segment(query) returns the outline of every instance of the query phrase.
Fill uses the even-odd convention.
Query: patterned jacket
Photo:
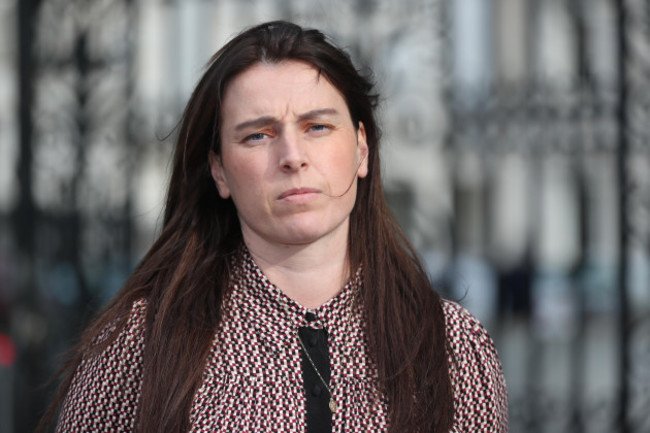
[[[377,373],[370,360],[360,314],[352,308],[353,295],[361,285],[359,273],[332,299],[315,310],[307,310],[286,296],[266,278],[249,255],[245,256],[234,275],[232,289],[224,305],[226,314],[215,337],[200,387],[195,395],[190,415],[192,432],[255,432],[260,431],[307,432],[308,406],[322,397],[329,400],[329,394],[308,388],[303,376],[304,360],[298,340],[298,328],[326,330],[326,347],[331,365],[330,388],[338,407],[331,417],[332,432],[381,432],[387,429],[387,409],[385,400],[376,389]],[[60,415],[56,432],[131,432],[133,428],[141,384],[146,301],[137,301],[126,326],[112,344],[101,354],[85,358],[76,371]],[[452,433],[507,432],[507,393],[502,371],[493,342],[481,324],[462,307],[455,303],[444,301],[447,334],[455,360],[449,364],[454,395],[455,417]]]

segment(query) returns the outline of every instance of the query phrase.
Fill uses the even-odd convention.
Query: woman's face
[[[257,64],[235,77],[226,90],[221,111],[221,155],[210,154],[211,172],[222,198],[231,197],[237,209],[246,244],[304,245],[326,239],[347,241],[350,214],[355,202],[357,178],[367,176],[367,147],[364,124],[354,125],[343,97],[333,85],[308,64],[294,61],[272,64]]]

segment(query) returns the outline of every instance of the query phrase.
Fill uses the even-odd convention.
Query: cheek
[[[338,175],[342,181],[349,182],[351,177],[355,175],[360,162],[356,152],[350,149],[348,145],[344,150],[338,152],[331,157],[329,162],[330,172]]]
[[[224,172],[224,181],[231,190],[233,194],[238,190],[243,189],[250,180],[250,172],[254,172],[254,170],[250,168],[251,162],[238,152],[234,152],[224,152],[223,160],[225,169]]]
[[[239,165],[235,164],[231,167],[229,180],[230,192],[233,199],[236,205],[250,206],[252,202],[260,200],[263,196],[265,183],[259,171],[249,165]]]

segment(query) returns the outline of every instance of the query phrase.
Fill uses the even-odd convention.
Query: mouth
[[[313,188],[293,188],[283,192],[278,196],[278,200],[287,199],[285,198],[304,196],[310,194],[317,194],[321,192],[320,190]]]

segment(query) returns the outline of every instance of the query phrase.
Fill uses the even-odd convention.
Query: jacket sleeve
[[[508,398],[505,380],[493,341],[483,326],[466,309],[455,303],[444,301],[447,335],[451,348],[449,360],[450,375],[454,394],[454,426],[451,432],[502,433],[508,432]]]
[[[137,301],[134,305],[126,325],[120,332],[117,337],[103,352],[84,357],[75,372],[59,416],[56,432],[96,432],[100,431],[123,432],[132,432],[139,400],[143,362],[145,305],[145,301]]]

